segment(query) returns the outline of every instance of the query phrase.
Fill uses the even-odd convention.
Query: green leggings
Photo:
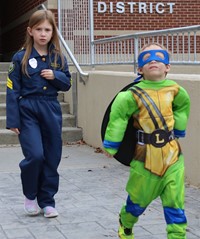
[[[128,193],[128,197],[126,203],[122,208],[120,214],[121,221],[124,226],[128,228],[133,228],[134,224],[138,221],[140,215],[144,212],[147,207],[152,201],[158,197],[160,197],[162,202],[165,218],[167,225],[167,231],[168,239],[186,239],[186,232],[187,222],[184,211],[184,193],[185,189],[184,182],[184,159],[181,154],[178,161],[170,167],[162,177],[153,174],[149,171],[144,168],[144,163],[134,160],[131,163],[130,174],[129,179],[127,183],[126,189]]]

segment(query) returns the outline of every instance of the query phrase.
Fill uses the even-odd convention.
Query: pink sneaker
[[[28,215],[33,216],[38,215],[40,213],[40,209],[35,198],[35,200],[29,200],[29,199],[25,197],[24,208],[25,211]]]
[[[44,217],[49,218],[53,218],[58,216],[59,215],[57,211],[54,207],[50,206],[45,206],[47,207],[43,208]]]

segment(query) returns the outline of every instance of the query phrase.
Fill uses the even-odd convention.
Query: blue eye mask
[[[167,51],[165,50],[147,50],[149,51],[145,51],[139,54],[138,59],[138,67],[142,67],[146,64],[154,60],[155,61],[161,62],[167,65],[168,63],[169,65],[169,55]]]

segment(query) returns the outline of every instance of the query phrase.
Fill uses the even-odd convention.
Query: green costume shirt
[[[134,127],[143,131],[149,134],[155,130],[155,126],[145,106],[139,97],[130,89],[124,92],[120,92],[115,99],[112,105],[109,122],[107,126],[104,141],[104,147],[107,152],[113,155],[116,153],[122,140],[130,117],[134,117]],[[167,80],[153,82],[148,80],[143,80],[136,85],[144,90],[151,98],[154,102],[164,118],[169,131],[174,130],[175,137],[184,137],[189,115],[190,107],[190,99],[186,90],[175,82],[167,79]],[[168,167],[176,162],[180,153],[180,147],[177,140],[172,140],[162,147],[159,148],[155,147],[151,144],[147,144],[143,145],[137,144],[134,155],[134,159],[145,162],[145,168],[149,170],[154,174],[162,176],[166,171]],[[159,129],[164,129],[162,122],[151,103],[147,102],[159,126]],[[143,95],[144,99],[145,95]]]

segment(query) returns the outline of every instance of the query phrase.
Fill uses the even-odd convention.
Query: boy
[[[137,142],[133,159],[130,164],[130,174],[126,188],[128,195],[126,203],[122,208],[120,212],[120,224],[118,234],[121,239],[133,239],[134,235],[132,231],[134,224],[138,221],[139,217],[153,200],[160,196],[163,206],[165,219],[167,224],[167,231],[168,239],[185,239],[187,222],[184,210],[184,160],[178,140],[179,137],[184,137],[190,109],[190,99],[188,93],[174,81],[165,78],[170,69],[169,59],[169,55],[163,46],[156,43],[152,43],[144,46],[138,58],[138,73],[142,75],[142,80],[128,90],[118,94],[112,105],[109,122],[107,126],[103,144],[106,152],[111,155],[115,155],[123,139],[124,134],[129,118],[133,116],[134,122],[134,126],[137,130]],[[126,156],[126,151],[123,155]]]

